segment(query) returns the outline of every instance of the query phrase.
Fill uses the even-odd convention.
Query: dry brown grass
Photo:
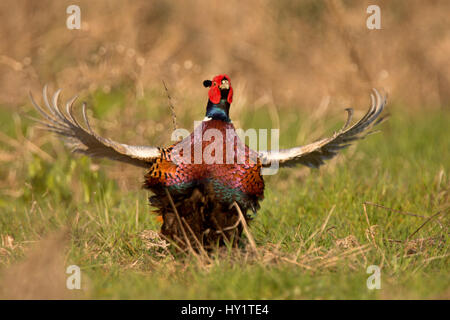
[[[158,258],[153,261],[153,265],[160,265],[159,258],[164,264],[167,258],[175,264],[179,263],[184,264],[185,260],[179,257],[194,258],[192,261],[201,269],[207,270],[218,261],[215,256],[223,260],[230,260],[240,263],[258,264],[268,266],[290,264],[314,273],[326,270],[332,270],[337,266],[346,266],[351,270],[359,270],[368,266],[366,254],[372,250],[378,251],[382,259],[380,267],[384,267],[386,252],[376,243],[385,241],[389,241],[391,245],[398,247],[405,257],[419,254],[428,257],[424,263],[428,263],[433,260],[446,258],[449,254],[441,256],[430,256],[428,251],[432,251],[436,247],[446,246],[445,236],[441,235],[424,239],[407,239],[403,241],[383,238],[377,235],[377,225],[371,225],[365,210],[364,210],[368,225],[366,232],[367,243],[361,245],[354,235],[350,234],[343,238],[337,238],[332,231],[333,227],[327,228],[328,222],[336,207],[333,206],[320,228],[315,231],[306,239],[299,238],[298,245],[289,252],[282,249],[281,243],[266,243],[257,245],[251,232],[248,228],[244,229],[247,239],[245,248],[218,248],[207,255],[204,251],[198,252],[192,249],[193,243],[186,249],[182,249],[174,243],[163,238],[156,232],[152,230],[144,230],[140,236],[146,248]],[[324,232],[334,238],[334,248],[326,248],[316,245]],[[444,213],[449,213],[447,208]]]
[[[370,31],[365,26],[366,14],[365,10],[372,1],[252,1],[227,1],[207,4],[203,1],[135,1],[131,4],[120,1],[77,1],[82,11],[82,30],[72,31],[65,28],[65,8],[72,2],[47,0],[38,2],[7,0],[0,3],[0,69],[0,103],[14,106],[25,102],[27,89],[38,90],[47,82],[74,92],[92,91],[100,88],[107,92],[113,87],[124,82],[132,83],[134,96],[139,98],[148,87],[164,91],[161,80],[166,80],[181,105],[187,96],[204,97],[201,81],[223,71],[231,75],[240,101],[253,105],[270,101],[280,106],[297,104],[299,108],[306,107],[315,108],[324,97],[331,96],[339,107],[366,103],[368,89],[373,86],[385,88],[394,100],[402,102],[407,106],[430,107],[449,104],[450,98],[449,72],[450,32],[447,14],[450,10],[449,1],[378,1],[382,14],[382,30]]]
[[[67,276],[65,273],[66,268],[65,253],[67,242],[67,229],[54,234],[27,247],[25,251],[25,258],[21,261],[0,270],[0,299],[68,299],[77,297],[74,292],[66,288],[66,280]],[[13,243],[13,239],[8,236],[2,236],[2,248],[0,248],[0,256],[5,250],[4,246],[11,250],[24,250]]]

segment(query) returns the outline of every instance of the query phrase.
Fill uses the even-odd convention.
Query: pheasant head
[[[226,122],[230,122],[229,113],[230,105],[232,101],[233,95],[233,90],[231,85],[231,81],[228,75],[224,74],[213,77],[213,80],[205,80],[203,83],[204,86],[210,88],[208,94],[209,99],[207,104],[206,117],[215,120],[221,120]]]

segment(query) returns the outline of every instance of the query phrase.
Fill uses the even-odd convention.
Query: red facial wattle
[[[211,86],[208,93],[209,97],[209,99],[212,103],[217,104],[220,102],[221,98],[221,93],[220,88],[219,88],[224,78],[228,80],[229,86],[227,99],[228,103],[232,104],[233,90],[231,84],[230,78],[227,75],[223,74],[224,75],[219,75],[213,78]]]

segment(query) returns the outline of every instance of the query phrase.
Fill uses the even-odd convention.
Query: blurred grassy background
[[[95,91],[99,89],[107,92],[116,87],[126,84],[132,86],[133,99],[140,98],[150,87],[161,91],[161,79],[166,80],[175,96],[180,99],[180,112],[193,112],[183,100],[189,97],[199,97],[205,94],[200,81],[222,72],[228,73],[233,81],[237,98],[256,105],[269,101],[284,108],[315,108],[324,96],[332,96],[337,107],[366,101],[367,91],[373,86],[385,88],[394,100],[409,108],[417,107],[426,108],[448,105],[450,96],[450,63],[448,56],[450,49],[450,24],[448,20],[449,1],[377,1],[381,9],[382,30],[370,30],[366,28],[367,8],[371,1],[312,0],[254,1],[189,1],[177,2],[161,0],[137,0],[130,4],[119,1],[5,1],[0,3],[0,86],[0,101],[12,107],[27,100],[25,94],[29,89],[38,90],[47,82],[73,92]],[[70,4],[80,5],[82,17],[82,30],[67,30],[65,23],[67,17],[66,8]]]
[[[83,297],[148,298],[450,298],[448,263],[448,228],[450,149],[449,129],[450,73],[449,1],[377,1],[381,8],[382,30],[366,29],[366,8],[372,1],[169,1],[49,1],[4,0],[0,2],[0,264],[1,297],[72,297],[62,285],[66,274],[53,275],[71,262],[80,265],[85,275]],[[25,115],[36,116],[26,95],[30,90],[40,102],[39,92],[47,82],[51,89],[63,88],[64,99],[77,93],[87,102],[97,130],[108,137],[130,144],[169,145],[172,119],[162,80],[168,85],[180,126],[192,130],[193,120],[203,119],[207,91],[200,83],[219,73],[229,73],[236,94],[230,115],[237,128],[279,128],[282,148],[308,142],[334,129],[345,119],[344,107],[356,107],[356,118],[367,108],[370,87],[384,88],[389,95],[390,120],[381,127],[383,133],[366,139],[317,172],[304,168],[285,170],[267,180],[266,200],[251,227],[263,260],[234,253],[216,258],[212,264],[186,263],[150,249],[143,233],[159,227],[147,205],[147,193],[140,190],[143,170],[109,162],[72,156],[59,140],[40,130]],[[365,267],[371,264],[383,265],[383,291],[367,291]],[[67,30],[65,8],[72,3],[81,6],[82,30]],[[368,206],[369,229],[361,206],[364,200],[424,216],[414,217]],[[336,206],[325,231],[307,241],[320,228],[334,204]],[[357,250],[360,245],[370,247],[360,255],[345,258],[347,250]],[[408,239],[429,216],[444,212]],[[27,277],[35,267],[42,271],[33,278]],[[30,249],[37,240],[42,248]],[[375,240],[369,236],[374,228]]]

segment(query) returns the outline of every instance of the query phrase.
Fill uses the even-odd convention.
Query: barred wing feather
[[[339,150],[349,146],[353,141],[363,138],[373,132],[369,130],[386,118],[380,116],[386,104],[386,97],[382,98],[379,92],[375,88],[371,96],[371,105],[364,117],[350,127],[353,114],[353,109],[346,109],[348,113],[347,121],[343,127],[331,137],[322,139],[307,145],[276,151],[263,151],[258,154],[263,166],[270,166],[274,161],[278,161],[280,167],[286,166],[288,167],[300,164],[313,168],[317,168],[323,164],[325,160],[333,158],[337,154]]]
[[[46,110],[37,104],[30,92],[30,98],[33,105],[42,116],[43,120],[34,119],[45,127],[43,128],[66,138],[69,145],[73,148],[73,152],[82,153],[92,157],[102,157],[126,163],[140,167],[149,168],[154,160],[160,157],[160,149],[156,147],[142,146],[137,146],[122,144],[100,136],[92,130],[86,112],[86,104],[83,102],[82,112],[86,129],[81,125],[73,114],[73,106],[78,96],[76,96],[66,102],[66,112],[62,111],[58,103],[61,90],[57,90],[50,102],[47,93],[47,86],[44,86],[43,93],[43,98]]]

